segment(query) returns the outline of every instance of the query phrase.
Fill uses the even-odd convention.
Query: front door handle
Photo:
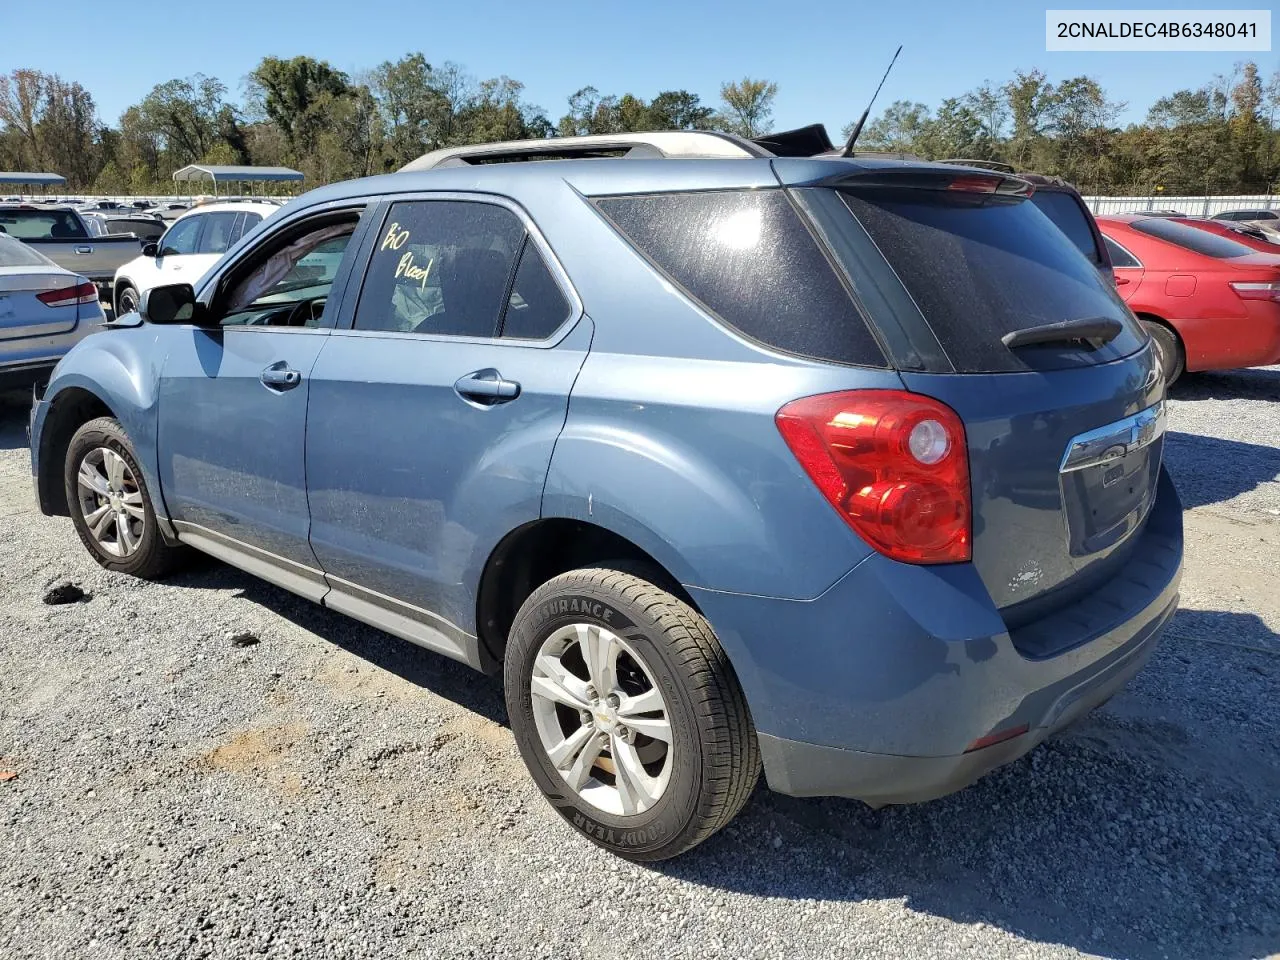
[[[300,384],[302,378],[300,372],[289,367],[284,360],[265,368],[260,375],[261,382],[270,388],[278,390],[288,390]]]
[[[493,405],[508,402],[519,396],[521,390],[520,383],[503,378],[498,370],[490,368],[472,372],[455,382],[454,388],[459,395],[469,400],[486,405]]]
[[[88,255],[93,253],[93,247],[89,245],[76,245],[73,252],[77,255]]]

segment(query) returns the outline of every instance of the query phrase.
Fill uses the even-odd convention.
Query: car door
[[[1117,290],[1122,298],[1128,302],[1136,291],[1144,274],[1144,267],[1135,255],[1108,237],[1104,237],[1104,242],[1111,258]]]
[[[309,522],[304,471],[305,425],[312,368],[334,321],[346,272],[346,254],[360,226],[362,207],[328,210],[317,217],[287,221],[210,278],[198,296],[208,312],[201,326],[158,327],[166,339],[158,402],[158,462],[162,497],[182,539],[316,600],[326,591],[308,540]],[[323,247],[326,270],[298,266],[303,257]],[[332,309],[327,298],[337,285]]]
[[[589,348],[592,328],[560,266],[532,223],[513,203],[452,195],[394,202],[371,233],[364,276],[349,328],[334,330],[313,369],[306,451],[312,547],[331,587],[325,604],[377,623],[385,629],[462,659],[474,659],[474,587],[487,556],[506,533],[539,517],[542,489],[553,446],[564,424],[571,387]]]

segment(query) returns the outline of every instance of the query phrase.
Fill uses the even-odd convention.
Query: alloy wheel
[[[116,451],[107,447],[98,447],[89,451],[81,460],[76,476],[79,507],[87,529],[99,547],[110,556],[124,558],[135,553],[141,544],[145,528],[145,511],[140,484],[128,462]]]
[[[669,710],[649,668],[633,646],[606,628],[595,624],[575,623],[556,630],[542,643],[535,660],[530,684],[534,719],[545,754],[568,786],[586,802],[604,812],[622,817],[652,809],[662,796],[671,778],[673,737]]]

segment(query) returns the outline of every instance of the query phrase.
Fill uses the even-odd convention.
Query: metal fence
[[[1212,216],[1218,213],[1241,209],[1280,209],[1280,197],[1273,195],[1205,196],[1166,196],[1158,195],[1147,196],[1113,197],[1085,196],[1085,201],[1094,214],[1113,214],[1141,212],[1151,210],[1175,210],[1188,216]]]

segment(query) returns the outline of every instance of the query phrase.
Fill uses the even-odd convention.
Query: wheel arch
[[[477,589],[476,623],[483,653],[493,660],[486,667],[500,669],[509,633],[520,606],[539,586],[567,571],[598,564],[623,569],[646,577],[696,610],[697,606],[673,569],[650,550],[619,533],[599,524],[567,517],[546,517],[523,525],[508,533],[491,552],[483,568]]]
[[[110,417],[119,419],[112,407],[94,391],[84,386],[75,385],[63,388],[50,400],[38,441],[36,488],[39,509],[46,515],[70,516],[63,479],[63,468],[72,437],[83,424],[100,417]]]

